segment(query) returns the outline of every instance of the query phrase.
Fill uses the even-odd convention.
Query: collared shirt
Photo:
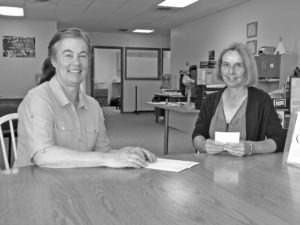
[[[111,144],[107,138],[103,113],[97,101],[81,92],[79,94],[79,103],[77,109],[67,98],[61,86],[55,76],[48,82],[46,82],[29,91],[20,105],[18,109],[19,118],[18,125],[18,159],[16,160],[15,167],[25,166],[33,164],[32,157],[38,152],[51,146],[56,145],[80,151],[91,151],[103,149]]]

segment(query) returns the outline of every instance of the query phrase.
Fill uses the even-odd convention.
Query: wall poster
[[[3,36],[3,57],[15,57],[30,58],[34,58],[35,56],[35,37],[30,37],[12,36]]]

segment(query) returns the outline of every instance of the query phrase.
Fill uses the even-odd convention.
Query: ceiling
[[[45,0],[0,0],[0,5],[17,6],[21,6],[25,7],[25,19],[34,20],[49,20],[58,22],[58,27],[79,27],[89,32],[121,33],[129,33],[134,29],[153,29],[156,31],[151,34],[168,35],[171,29],[185,23],[214,13],[221,10],[232,7],[239,4],[244,3],[251,0],[200,0],[193,4],[182,9],[174,8],[158,8],[157,5],[163,0],[48,0],[46,3]],[[128,31],[119,31],[119,29],[128,29]]]

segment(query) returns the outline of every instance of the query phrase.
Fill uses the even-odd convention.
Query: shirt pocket
[[[73,136],[73,127],[71,124],[67,124],[62,121],[58,121],[55,125],[55,130],[54,134],[55,144],[66,147],[72,148]]]
[[[88,150],[90,150],[94,149],[96,141],[99,131],[98,126],[96,126],[93,124],[87,124],[85,129],[86,133],[86,141],[88,148]]]

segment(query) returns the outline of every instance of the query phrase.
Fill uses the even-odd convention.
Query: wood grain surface
[[[205,154],[173,155],[164,156],[168,158],[196,161],[201,163],[190,169],[178,173],[145,169],[121,169],[99,168],[57,169],[30,167],[26,167],[0,174],[0,225],[67,225],[71,224],[78,225],[142,225],[146,224],[155,225],[175,225],[183,224],[187,225],[200,224],[296,224],[300,224],[300,169],[295,167],[282,164],[282,154],[277,153],[240,158],[224,154],[212,156]]]

